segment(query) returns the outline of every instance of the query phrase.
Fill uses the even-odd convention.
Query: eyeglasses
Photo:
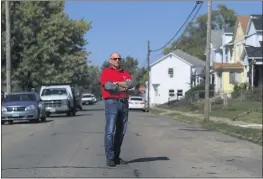
[[[110,58],[115,61],[117,60],[121,61],[123,59],[121,58]]]

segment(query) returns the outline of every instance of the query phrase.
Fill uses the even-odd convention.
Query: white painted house
[[[150,80],[149,78],[150,84],[150,106],[154,106],[154,105],[167,103],[169,100],[173,100],[177,98],[177,90],[182,90],[183,96],[192,86],[200,84],[203,79],[203,74],[205,67],[205,62],[180,50],[176,50],[168,54],[157,60],[150,65]],[[148,89],[146,89],[146,98],[148,94]],[[146,88],[148,83],[146,82]]]
[[[211,49],[210,60],[211,58],[210,65],[211,66],[213,66],[213,63],[218,62],[216,63],[221,63],[223,60],[222,52],[223,54],[223,52],[221,48],[220,48],[222,44],[222,30],[211,30],[211,44],[210,42]]]
[[[262,26],[263,16],[261,15],[250,15],[249,20],[246,32],[246,38],[244,43],[245,47],[245,50],[241,57],[244,62],[245,69],[244,70],[246,73],[246,77],[248,80],[250,85],[253,86],[259,86],[263,85],[262,83],[263,73],[263,61],[262,54],[263,52],[262,47],[263,49],[262,42],[262,35],[263,31]]]
[[[223,63],[232,63],[232,59],[231,46],[230,42],[231,42],[233,38],[234,28],[235,27],[225,27],[224,29],[223,27],[222,34],[222,46],[220,47],[222,50],[222,55],[223,55],[222,57]]]

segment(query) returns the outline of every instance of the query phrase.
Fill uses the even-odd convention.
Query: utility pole
[[[11,93],[11,53],[10,40],[11,36],[10,27],[10,13],[9,4],[9,0],[6,0],[5,3],[5,7],[6,23],[6,86],[7,94]]]
[[[212,0],[208,0],[208,7],[207,24],[207,34],[206,51],[206,64],[205,81],[205,96],[204,113],[204,122],[208,122],[209,121],[210,103],[209,95],[210,77],[210,55],[211,49],[210,45],[211,39],[211,23],[212,5]]]
[[[147,65],[148,73],[148,77],[147,90],[148,88],[147,93],[148,91],[147,98],[147,104],[148,108],[147,110],[149,113],[150,109],[150,51],[151,53],[150,48],[150,41],[148,41],[148,45],[147,56]]]

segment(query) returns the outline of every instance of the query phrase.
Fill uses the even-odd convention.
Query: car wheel
[[[46,120],[46,115],[47,114],[43,115],[40,119],[41,122],[45,122]]]
[[[74,116],[76,115],[76,108],[74,108],[71,110],[72,116]]]
[[[3,121],[2,119],[1,124],[4,125],[6,121]]]
[[[40,121],[40,117],[39,117],[36,119],[29,120],[30,123],[39,123]]]

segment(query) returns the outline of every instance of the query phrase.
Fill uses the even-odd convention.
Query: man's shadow
[[[139,163],[144,162],[159,161],[164,161],[171,160],[169,158],[165,157],[146,157],[144,158],[140,158],[129,161],[126,163]]]

